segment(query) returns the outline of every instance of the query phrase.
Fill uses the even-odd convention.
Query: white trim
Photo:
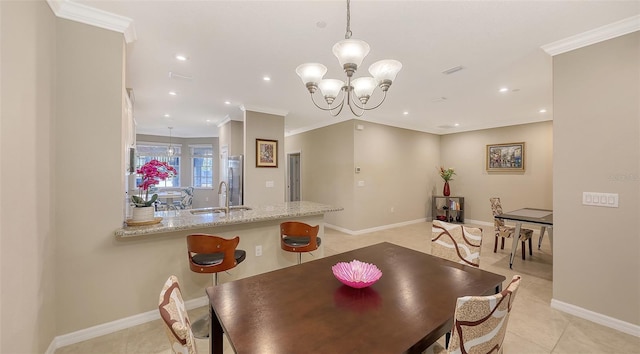
[[[598,313],[570,304],[558,300],[552,299],[551,302],[551,307],[558,310],[593,322],[616,330],[636,337],[640,337],[640,326],[614,318]]]
[[[136,33],[132,19],[88,6],[68,0],[46,0],[49,6],[57,17],[66,19],[121,33],[123,33],[126,43],[133,43],[136,39]]]
[[[590,30],[555,42],[544,45],[541,48],[550,55],[553,56],[577,49],[593,44],[607,40],[633,32],[640,30],[640,15],[636,15],[613,23]]]
[[[289,111],[285,110],[267,107],[262,106],[242,105],[241,104],[240,108],[243,112],[250,111],[261,113],[276,115],[284,117],[288,115]]]
[[[55,350],[59,348],[91,339],[118,331],[136,326],[145,323],[156,320],[160,318],[158,309],[154,310],[113,321],[55,337],[51,343],[45,354],[53,354]],[[187,310],[191,310],[197,308],[208,305],[208,296],[203,296],[192,300],[185,301],[185,306]]]
[[[359,235],[371,232],[380,231],[413,224],[424,222],[429,220],[423,218],[418,219],[394,224],[390,224],[372,228],[354,231],[349,229],[342,228],[337,226],[325,223],[325,227],[332,229],[351,235]]]

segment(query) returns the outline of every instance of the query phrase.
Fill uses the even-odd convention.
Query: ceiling
[[[243,119],[242,105],[251,110],[286,113],[285,131],[290,134],[354,118],[353,114],[343,111],[337,118],[315,108],[304,85],[295,72],[297,65],[308,62],[321,62],[329,69],[325,78],[344,79],[344,74],[331,50],[334,43],[344,38],[346,25],[346,1],[82,1],[76,2],[132,19],[137,39],[127,45],[127,87],[132,88],[135,96],[134,113],[138,133],[169,136],[169,125],[176,137],[200,137],[217,136],[219,123],[227,119]],[[379,59],[397,59],[404,65],[381,107],[365,113],[362,120],[438,134],[444,134],[534,122],[552,120],[552,58],[540,47],[595,28],[640,14],[640,1],[353,1],[351,5],[351,29],[355,38],[367,41],[372,48],[355,77],[369,75],[366,68]],[[461,65],[463,70],[447,75],[443,71]],[[381,96],[378,88],[369,105],[376,103]],[[186,55],[189,59],[182,62],[175,59],[176,54]],[[177,91],[177,96],[170,96],[169,91]]]

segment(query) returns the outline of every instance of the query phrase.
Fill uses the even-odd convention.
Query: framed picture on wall
[[[256,167],[278,167],[278,163],[277,159],[278,155],[277,148],[278,140],[256,139]]]
[[[499,172],[520,171],[524,171],[525,163],[525,142],[517,142],[519,143],[497,144],[487,145],[486,150],[486,168],[488,172]]]

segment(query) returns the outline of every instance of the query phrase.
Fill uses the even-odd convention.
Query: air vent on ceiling
[[[180,79],[192,81],[190,80],[194,79],[190,76],[187,76],[179,74],[173,72],[169,72],[169,78],[174,79]]]
[[[443,97],[436,97],[431,99],[431,102],[435,103],[444,102],[447,100],[447,97],[441,96]]]
[[[465,68],[462,66],[455,66],[457,67],[453,67],[442,72],[443,74],[448,75],[452,74],[459,71],[463,70]]]

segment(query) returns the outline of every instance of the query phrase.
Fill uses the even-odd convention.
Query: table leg
[[[547,227],[543,226],[542,225],[539,237],[538,247],[539,251],[541,247],[541,244],[546,228]]]
[[[522,223],[520,222],[516,222],[516,224],[514,234],[512,237],[512,249],[510,257],[510,269],[512,269],[513,260],[517,249],[518,244],[520,241],[520,235]]]
[[[223,354],[223,331],[220,323],[214,311],[212,306],[210,306],[210,319],[211,317],[210,326],[210,354]]]
[[[552,254],[553,252],[553,228],[551,226],[547,226],[547,230],[549,237],[551,248]]]

